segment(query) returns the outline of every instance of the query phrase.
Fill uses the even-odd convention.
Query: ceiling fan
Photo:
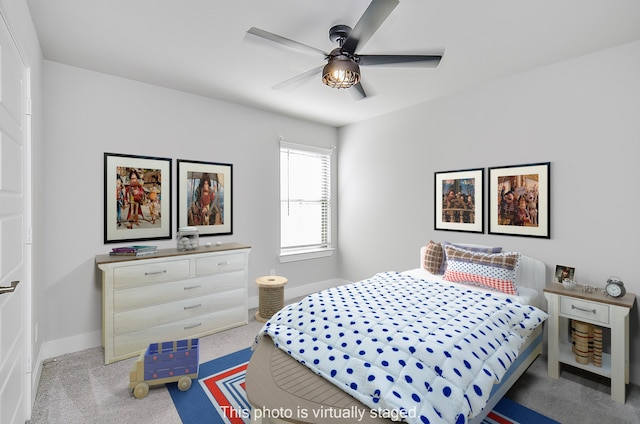
[[[275,43],[299,50],[322,54],[327,63],[277,84],[272,88],[280,88],[300,82],[321,73],[323,83],[330,87],[342,89],[353,87],[351,91],[358,100],[367,96],[361,82],[360,65],[366,66],[373,65],[394,65],[410,64],[414,66],[437,67],[443,55],[375,55],[357,54],[357,50],[365,45],[398,4],[400,0],[372,0],[368,7],[353,28],[346,25],[336,25],[329,29],[329,37],[331,41],[337,43],[338,47],[328,53],[307,45],[272,33],[255,27],[250,28],[246,33]]]

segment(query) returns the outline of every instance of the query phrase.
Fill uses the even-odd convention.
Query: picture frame
[[[574,280],[575,273],[575,269],[576,268],[562,265],[556,265],[553,282],[561,284],[564,278],[566,278],[570,280]]]
[[[488,173],[489,185],[488,204],[489,234],[497,234],[545,238],[550,239],[550,162],[545,162],[510,166],[490,167]]]
[[[178,228],[187,226],[196,227],[200,236],[228,235],[233,234],[233,165],[226,163],[209,162],[178,159],[177,165]],[[209,195],[205,197],[200,193],[209,191]]]
[[[168,158],[110,153],[104,153],[104,243],[110,243],[149,240],[172,239],[172,203],[171,183],[172,160]]]
[[[484,168],[451,171],[434,172],[434,230],[460,231],[465,232],[484,233],[484,218],[483,214],[484,192]]]

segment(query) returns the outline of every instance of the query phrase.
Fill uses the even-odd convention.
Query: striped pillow
[[[508,252],[489,254],[473,252],[468,250],[457,248],[453,246],[447,245],[445,249],[447,265],[443,278],[448,281],[456,282],[469,283],[496,290],[509,294],[518,294],[515,282],[517,270],[520,260],[520,253],[516,252]]]

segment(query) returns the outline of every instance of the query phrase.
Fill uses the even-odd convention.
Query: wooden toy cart
[[[197,378],[199,367],[199,339],[188,339],[183,340],[156,343],[152,343],[145,351],[143,351],[131,368],[129,388],[133,390],[134,396],[138,399],[144,398],[148,393],[150,386],[160,385],[172,382],[177,382],[179,391],[187,391],[191,386],[193,378]]]

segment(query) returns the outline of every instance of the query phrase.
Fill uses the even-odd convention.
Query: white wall
[[[413,107],[340,130],[339,193],[341,275],[345,278],[356,281],[380,271],[410,269],[418,266],[418,248],[432,239],[498,245],[541,259],[547,265],[549,277],[556,264],[575,266],[577,281],[602,285],[611,274],[622,276],[628,291],[640,294],[637,266],[640,250],[637,238],[640,234],[640,198],[637,193],[640,129],[640,41],[490,83],[472,90]],[[434,230],[434,172],[540,162],[551,161],[551,239],[466,233]],[[636,304],[630,317],[632,381],[640,384],[640,315]]]
[[[257,297],[256,278],[268,274],[271,269],[288,278],[287,294],[306,284],[330,280],[335,277],[337,257],[285,264],[279,264],[279,135],[290,141],[326,147],[337,144],[337,132],[335,128],[307,122],[228,103],[46,61],[44,65],[46,161],[43,178],[35,181],[36,186],[45,187],[43,198],[36,200],[36,212],[44,214],[46,228],[44,268],[46,273],[41,289],[47,299],[40,330],[48,343],[42,358],[101,344],[101,276],[95,264],[95,255],[107,253],[115,245],[103,243],[104,185],[103,156],[105,152],[173,158],[173,240],[154,241],[159,247],[175,247],[176,218],[176,159],[198,160],[233,164],[233,236],[202,237],[201,241],[234,241],[251,245],[249,273],[249,297]]]

